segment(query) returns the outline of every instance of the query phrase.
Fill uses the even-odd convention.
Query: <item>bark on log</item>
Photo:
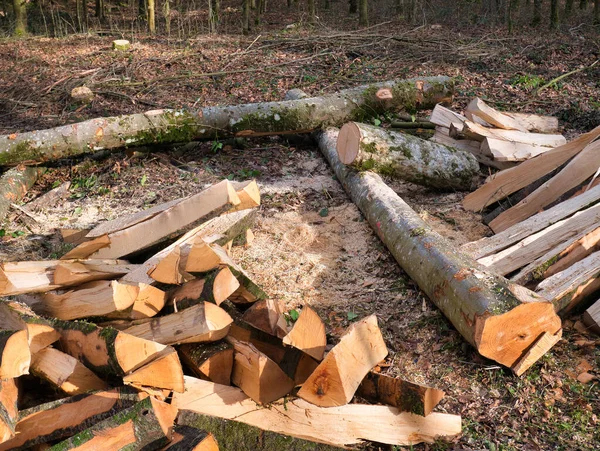
[[[16,382],[16,379],[10,378],[12,379],[0,379],[0,447],[2,447],[2,443],[8,441],[15,436],[17,420],[19,412],[17,407],[18,389]]]
[[[285,101],[228,106],[206,107],[196,111],[186,110],[157,110],[144,113],[124,116],[94,119],[80,123],[62,126],[51,129],[0,136],[0,165],[14,165],[24,162],[32,163],[57,159],[94,151],[115,149],[127,146],[222,138],[229,136],[257,136],[311,131],[327,125],[340,125],[351,120],[360,120],[389,110],[431,108],[437,103],[450,100],[453,94],[454,83],[449,77],[427,77],[418,79],[400,80],[362,86],[319,97]],[[383,89],[392,96],[377,96]]]
[[[338,179],[400,265],[454,325],[464,338],[476,348],[480,354],[512,368],[543,332],[555,334],[561,330],[561,323],[551,303],[525,288],[512,284],[504,278],[488,272],[482,266],[458,251],[446,240],[434,231],[391,189],[384,184],[378,175],[366,172],[359,174],[349,169],[339,161],[335,147],[338,133],[336,129],[328,129],[319,136],[319,147],[333,168]]]
[[[21,167],[11,169],[4,173],[0,179],[0,222],[4,220],[9,210],[11,204],[18,202],[24,197],[27,192],[35,183],[41,175],[45,172],[46,168],[40,167]]]
[[[350,122],[341,127],[337,144],[337,152],[341,162],[360,170],[372,170],[378,173],[406,180],[418,184],[446,190],[470,190],[479,174],[479,165],[475,157],[469,153],[450,148],[443,145],[408,135],[360,123]]]

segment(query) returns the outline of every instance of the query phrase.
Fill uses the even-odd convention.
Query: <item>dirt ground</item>
[[[288,306],[312,305],[325,320],[332,344],[354,319],[376,312],[390,352],[384,372],[444,390],[447,395],[436,410],[463,415],[463,434],[454,440],[410,448],[421,450],[465,449],[480,450],[594,450],[600,438],[598,379],[585,385],[576,380],[576,367],[586,360],[599,376],[600,340],[574,326],[578,316],[566,319],[564,339],[521,379],[477,354],[396,263],[344,192],[315,146],[274,137],[240,143],[201,143],[141,152],[116,153],[102,158],[73,160],[53,166],[29,193],[22,210],[12,210],[0,246],[1,261],[57,258],[70,248],[60,241],[56,228],[82,228],[194,192],[225,177],[236,180],[257,179],[263,198],[252,247],[234,247],[234,257],[272,297],[284,300]],[[600,124],[600,68],[581,72],[536,96],[533,90],[561,73],[591,64],[599,53],[598,41],[588,37],[547,43],[535,36],[508,37],[498,33],[457,37],[452,29],[394,29],[399,41],[381,39],[389,30],[376,28],[362,36],[349,32],[340,34],[272,31],[257,39],[232,36],[199,37],[185,42],[138,37],[130,54],[118,56],[108,50],[113,37],[86,36],[57,40],[42,38],[0,42],[0,106],[0,133],[49,127],[94,117],[127,113],[162,106],[185,107],[282,99],[286,90],[297,86],[314,95],[372,81],[420,75],[453,75],[459,82],[454,109],[460,109],[473,94],[489,98],[500,108],[558,115],[568,137]],[[490,233],[478,214],[466,213],[459,204],[465,193],[442,193],[390,180],[396,192],[447,238],[460,245]],[[70,88],[85,83],[98,93],[89,106],[74,105],[69,99]],[[71,184],[64,197],[27,204],[68,180]],[[370,449],[392,449],[374,444]]]

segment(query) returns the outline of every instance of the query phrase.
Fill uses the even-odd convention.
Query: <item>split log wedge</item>
[[[374,314],[349,326],[337,345],[333,348],[306,381],[298,392],[298,396],[315,405],[322,407],[329,407],[345,405],[352,399],[361,382],[368,373],[372,369],[387,356],[388,352],[380,330],[377,324],[377,319]]]
[[[289,333],[282,340],[284,344],[289,345],[301,350],[315,359],[321,361],[324,355],[326,344],[326,334],[324,325],[317,313],[308,306],[304,306],[301,311],[299,316]]]
[[[91,240],[83,243],[66,254],[62,259],[79,258],[117,258],[137,252],[159,243],[180,232],[184,232],[200,220],[207,220],[227,211],[241,203],[234,188],[228,180],[224,180],[196,194],[174,201],[103,224],[92,230],[87,236]]]
[[[600,335],[600,301],[596,301],[594,304],[587,309],[583,316],[583,320],[586,325],[596,334]]]
[[[282,339],[290,332],[291,328],[287,323],[284,316],[285,306],[281,301],[270,299],[266,299],[255,303],[242,315],[242,320],[253,327],[278,338]],[[306,337],[302,335],[303,339],[310,340],[314,338]],[[305,328],[303,332],[308,332]]]
[[[217,341],[226,336],[233,320],[225,310],[211,303],[203,302],[178,312],[157,318],[127,328],[124,332],[133,336],[167,345],[186,343],[197,343]]]
[[[96,390],[104,390],[108,389],[108,385],[78,360],[71,356],[53,348],[48,347],[38,352],[32,356],[30,371],[34,375],[44,380],[52,386],[60,390],[68,395],[76,395]]]
[[[7,170],[0,178],[0,222],[4,221],[12,204],[21,201],[29,189],[35,184],[38,179],[46,170],[46,168],[40,167],[19,167]]]
[[[189,344],[185,344],[178,347],[178,351],[182,361],[197,377],[223,385],[231,385],[231,376],[233,365],[233,347],[230,343],[224,342],[215,342],[217,343]]]
[[[444,190],[467,190],[472,188],[475,178],[479,173],[479,166],[474,156],[469,153],[449,148],[443,145],[428,141],[409,135],[351,121],[341,128],[337,143],[337,152],[341,162],[360,170],[369,170],[415,183]]]
[[[91,369],[96,373],[105,375],[122,376],[138,368],[155,359],[167,347],[162,344],[136,337],[110,327],[101,328],[93,324],[82,321],[64,321],[56,320],[53,325],[61,333],[60,344],[62,350],[81,361],[85,366]]]
[[[465,111],[482,119],[491,125],[502,129],[511,130],[518,130],[524,132],[528,132],[527,127],[523,125],[518,121],[511,117],[501,112],[500,112],[489,106],[479,98],[474,98],[467,106]]]
[[[429,120],[431,122],[438,126],[443,127],[449,129],[452,124],[456,124],[457,126],[461,126],[467,119],[466,117],[447,108],[441,105],[436,105],[432,111]]]
[[[435,232],[391,189],[385,185],[379,176],[368,172],[359,174],[349,169],[339,161],[335,148],[338,131],[330,128],[319,136],[319,147],[333,168],[338,179],[352,199],[365,216],[373,229],[400,265],[454,325],[459,332],[480,354],[506,366],[511,367],[517,363],[527,349],[545,332],[555,335],[561,328],[561,322],[551,303],[528,290],[513,284],[501,277],[487,271],[480,265],[459,251],[445,239]]]
[[[124,383],[136,386],[141,386],[162,389],[166,389],[182,393],[184,389],[183,370],[176,350],[170,347],[168,347],[156,358],[144,366],[123,377]]]
[[[29,368],[31,360],[31,355],[27,325],[9,305],[0,301],[0,380],[3,379],[15,378],[29,373]]]
[[[191,307],[205,301],[219,305],[235,293],[240,287],[240,283],[227,266],[207,273],[202,279],[194,279],[173,290],[169,293],[168,304],[177,311]]]
[[[161,449],[161,451],[219,451],[219,447],[217,442],[212,434],[205,431],[188,426],[178,424],[174,427],[173,434],[173,438],[167,446]]]
[[[545,116],[528,113],[504,112],[504,114],[516,120],[530,132],[547,133],[556,133],[559,128],[559,122],[557,117],[549,116]]]
[[[18,417],[19,413],[17,405],[18,393],[18,389],[15,378],[11,378],[9,379],[0,379],[0,449],[2,449],[4,443],[11,440],[15,436]]]
[[[26,305],[15,301],[8,301],[6,302],[0,302],[0,316],[6,318],[10,317],[21,322],[23,326],[27,329],[29,346],[32,355],[33,354],[57,341],[61,335],[52,327],[51,322],[37,315]]]
[[[153,398],[149,397],[135,405],[97,424],[50,448],[52,451],[75,450],[119,450],[126,449],[132,451],[158,449],[168,444],[171,439],[174,422],[177,415],[177,408]]]
[[[20,412],[18,421],[16,425],[16,436],[10,440],[0,444],[0,451],[5,451],[17,448],[24,449],[39,444],[62,439],[75,434],[85,429],[90,425],[111,417],[121,410],[131,407],[142,399],[137,391],[127,387],[123,387],[110,390],[65,398],[40,405]]]
[[[277,102],[269,102],[230,106],[205,107],[199,110],[157,110],[132,115],[94,119],[51,129],[0,136],[0,166],[14,165],[24,162],[40,162],[73,156],[92,151],[117,149],[122,147],[199,140],[223,139],[228,136],[260,136],[287,133],[309,132],[327,125],[338,125],[362,117],[371,117],[392,110],[431,108],[437,103],[451,101],[455,84],[449,77],[427,77],[418,79],[399,80],[362,86],[319,97]]]
[[[405,381],[399,378],[395,378],[371,371],[367,375],[361,383],[356,394],[370,402],[382,403],[396,407],[401,411],[425,416],[430,414],[435,406],[441,401],[445,394],[443,391]]]
[[[555,134],[549,134],[531,133],[514,130],[507,130],[488,128],[474,122],[468,120],[463,123],[462,128],[456,127],[453,123],[450,129],[450,137],[464,136],[477,141],[482,141],[486,138],[491,138],[502,139],[508,141],[513,141],[526,144],[531,144],[549,147],[557,147],[566,144],[566,140],[563,135]]]
[[[372,405],[350,404],[338,407],[323,408],[315,406],[301,399],[274,402],[266,409],[257,409],[256,403],[236,387],[221,386],[207,381],[186,377],[186,393],[174,395],[174,404],[180,409],[240,422],[266,430],[340,447],[358,444],[365,440],[394,445],[407,446],[423,442],[432,443],[438,437],[453,436],[461,432],[461,416],[440,413],[432,413],[425,417],[404,412],[392,407]]]

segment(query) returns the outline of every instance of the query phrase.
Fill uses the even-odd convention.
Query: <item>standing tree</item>
[[[242,31],[244,35],[249,34],[250,30],[250,0],[242,0]]]
[[[349,0],[349,14],[356,14],[358,11],[358,1],[356,0]]]
[[[104,0],[95,0],[95,15],[99,20],[103,20],[105,18],[104,7]]]
[[[15,23],[14,36],[23,36],[27,34],[27,19],[26,4],[26,0],[13,0],[13,6],[15,17]]]
[[[163,11],[165,19],[165,29],[167,36],[170,36],[171,28],[171,17],[170,4],[170,0],[164,0],[163,7]]]
[[[308,0],[309,23],[309,24],[313,26],[316,22],[316,5],[315,0]]]
[[[144,20],[148,21],[147,14],[147,4],[146,0],[138,0],[138,16]]]
[[[533,14],[532,25],[535,26],[539,25],[541,22],[541,8],[542,0],[534,0],[533,5],[534,11],[533,9]]]
[[[154,34],[156,30],[155,23],[155,0],[147,0],[147,4],[148,24],[148,31],[152,34]]]
[[[600,0],[595,0],[594,5],[594,23],[596,24],[600,24]]]
[[[516,16],[517,18],[519,13],[520,1],[518,0],[511,0],[509,1],[507,18],[508,20],[508,29],[509,33],[512,33],[514,27],[514,23]]]
[[[565,5],[565,17],[569,17],[572,15],[573,5],[573,0],[566,0]]]
[[[359,27],[367,27],[368,25],[368,0],[359,0]]]
[[[556,29],[559,27],[559,4],[558,0],[551,0],[551,11],[550,24],[551,28]]]

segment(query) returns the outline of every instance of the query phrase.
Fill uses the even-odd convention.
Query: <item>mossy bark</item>
[[[284,450],[305,451],[332,451],[342,449],[333,446],[316,443],[260,429],[243,423],[195,413],[190,411],[181,411],[178,417],[178,424],[206,430],[211,432],[215,437],[221,449],[226,450],[249,451],[259,450],[264,451],[280,451]]]
[[[27,5],[26,1],[22,0],[13,0],[13,9],[15,17],[15,24],[14,35],[18,37],[25,36],[27,33]]]
[[[370,224],[400,265],[453,324],[463,337],[483,355],[511,368],[544,331],[554,334],[561,329],[561,323],[551,303],[525,288],[514,285],[502,277],[489,272],[479,264],[455,248],[452,244],[437,233],[390,188],[375,174],[369,172],[359,173],[342,164],[337,156],[336,145],[339,130],[329,129],[319,135],[319,147],[333,168],[338,179]]]
[[[131,146],[218,139],[230,136],[258,136],[288,133],[309,132],[328,125],[341,125],[350,120],[361,120],[378,115],[387,111],[424,109],[433,107],[437,103],[452,100],[454,82],[447,77],[427,77],[418,79],[399,80],[362,86],[319,97],[285,101],[226,106],[206,107],[196,111],[186,110],[156,110],[145,113],[117,117],[99,118],[45,130],[0,136],[0,166],[14,165],[24,162],[38,162],[54,160],[100,150],[109,150]],[[376,95],[382,88],[387,90],[391,98],[380,98]]]
[[[16,203],[20,201],[43,173],[47,170],[42,167],[18,167],[9,170],[4,173],[0,179],[0,222],[4,220],[9,210],[12,203]]]

